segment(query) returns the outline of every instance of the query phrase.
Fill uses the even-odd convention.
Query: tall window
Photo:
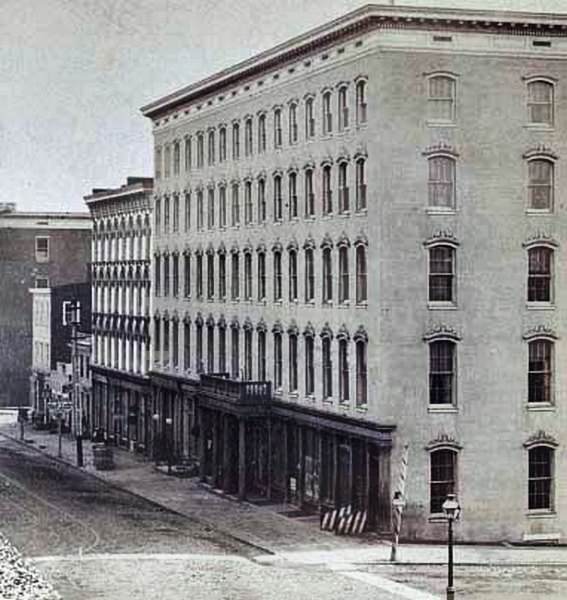
[[[274,386],[275,390],[281,390],[283,382],[283,357],[282,338],[282,334],[278,332],[274,332]]]
[[[220,373],[226,373],[226,329],[223,325],[222,328],[219,324],[218,341],[219,350],[218,353],[218,367]]]
[[[266,150],[266,113],[261,113],[258,118],[258,152],[263,154]]]
[[[360,158],[355,162],[356,186],[356,211],[364,211],[367,207],[367,192],[365,168],[365,158]]]
[[[184,297],[188,298],[191,294],[191,258],[189,254],[185,254],[184,257]]]
[[[437,75],[429,78],[428,111],[428,117],[431,121],[452,122],[455,120],[455,79],[445,75]]]
[[[348,344],[348,340],[345,338],[340,338],[338,342],[339,358],[339,402],[345,403],[349,401],[350,397],[349,382],[350,374],[349,367]]]
[[[232,154],[233,160],[238,160],[240,156],[240,130],[239,123],[233,123],[232,132]]]
[[[155,233],[159,235],[161,228],[161,199],[156,197],[155,202],[154,211]]]
[[[338,175],[339,197],[339,213],[345,213],[349,211],[349,199],[348,176],[348,163],[345,161],[339,163],[338,168]]]
[[[314,106],[314,97],[308,97],[305,101],[305,131],[306,139],[312,139],[315,135],[315,129]]]
[[[332,132],[332,122],[331,99],[331,91],[326,91],[322,97],[322,105],[323,127],[323,133],[324,135],[328,134]]]
[[[439,514],[443,513],[442,506],[448,495],[456,492],[456,487],[457,453],[453,450],[449,449],[439,449],[430,453],[430,512],[433,514]]]
[[[245,156],[250,157],[253,152],[253,142],[252,117],[246,119],[245,124]]]
[[[314,259],[314,250],[311,248],[305,248],[305,302],[313,302],[315,298],[315,282]]]
[[[314,217],[315,213],[315,199],[313,185],[313,168],[307,168],[304,175],[305,179],[305,214],[306,218]]]
[[[191,170],[192,164],[192,138],[189,136],[184,139],[184,165],[186,173]]]
[[[219,278],[219,299],[223,302],[226,298],[226,254],[223,252],[219,252],[218,262]]]
[[[554,165],[552,161],[544,159],[533,159],[528,162],[528,207],[532,210],[551,211],[553,208],[553,191]]]
[[[323,399],[326,400],[332,398],[333,392],[333,374],[332,351],[332,342],[330,336],[324,336],[322,339],[322,372],[323,394]]]
[[[233,252],[231,260],[231,296],[232,300],[238,300],[240,295],[240,285],[239,262],[239,256],[237,252]]]
[[[245,181],[244,191],[245,199],[244,198],[245,218],[245,224],[251,224],[253,220],[253,214],[252,191],[252,181]]]
[[[289,349],[289,393],[296,393],[298,390],[298,366],[297,362],[298,358],[298,336],[294,333],[290,333],[288,337]]]
[[[239,335],[239,331],[237,327],[232,327],[231,332],[231,375],[233,379],[239,379],[240,373],[239,371],[240,367],[240,350]]]
[[[232,185],[232,226],[238,226],[240,222],[240,216],[239,193],[239,186],[237,182]]]
[[[429,248],[429,302],[454,302],[455,298],[454,290],[455,286],[455,248],[445,245],[440,245]]]
[[[324,303],[328,303],[332,302],[333,294],[333,285],[332,262],[332,251],[330,247],[324,247],[322,253],[322,272],[323,294],[322,298]]]
[[[214,324],[208,324],[207,327],[207,373],[214,373]]]
[[[203,256],[200,252],[196,254],[196,295],[198,299],[202,299],[203,295]]]
[[[274,221],[278,222],[282,220],[283,216],[283,212],[282,207],[283,203],[282,198],[282,179],[281,175],[277,174],[273,178],[274,190]]]
[[[179,369],[179,324],[178,320],[172,320],[172,361],[174,369]]]
[[[203,189],[198,189],[197,192],[197,230],[199,231],[203,230],[204,223],[203,206]]]
[[[49,237],[43,236],[36,236],[35,239],[35,258],[36,262],[49,262]],[[160,201],[156,201],[156,203]]]
[[[298,140],[297,110],[297,103],[292,103],[289,107],[289,143],[292,144],[296,143]]]
[[[297,186],[297,173],[293,171],[289,173],[289,179],[288,183],[289,191],[289,218],[294,219],[298,217],[298,209]]]
[[[175,175],[179,175],[180,171],[180,142],[176,140],[173,144],[173,174]]]
[[[274,251],[273,258],[274,264],[273,268],[274,280],[274,301],[279,302],[282,300],[282,255],[281,251]]]
[[[174,254],[172,257],[173,279],[172,284],[172,293],[173,297],[178,297],[179,293],[179,258],[178,254]]]
[[[252,371],[253,361],[252,357],[253,349],[252,351],[253,343],[253,333],[251,327],[245,329],[244,334],[244,380],[248,381],[252,380]]]
[[[204,136],[202,132],[197,135],[197,167],[202,168],[204,164]]]
[[[204,368],[203,359],[203,327],[202,322],[196,322],[196,357],[195,355],[196,362],[196,372],[199,373],[203,372]]]
[[[331,165],[327,164],[323,166],[322,173],[322,182],[323,204],[323,214],[327,215],[331,214],[333,209],[332,204],[332,197],[331,174]]]
[[[176,232],[179,230],[179,196],[176,194],[173,198],[173,231]]]
[[[530,342],[528,346],[529,359],[528,368],[528,402],[533,403],[552,403],[553,356],[553,342],[545,339],[537,339]]]
[[[184,321],[183,330],[183,356],[184,370],[189,372],[191,363],[190,346],[190,324],[188,321]]]
[[[163,365],[165,368],[169,368],[170,356],[170,333],[169,320],[164,317],[163,322]]]
[[[219,130],[219,162],[225,162],[227,154],[227,144],[226,127],[222,126]]]
[[[244,253],[244,296],[245,300],[250,301],[252,300],[252,253],[249,251]]]
[[[185,192],[184,197],[184,226],[185,232],[189,232],[191,225],[191,192]]]
[[[542,80],[537,80],[528,82],[528,121],[532,124],[552,126],[554,119],[554,87],[552,83]]]
[[[552,282],[553,260],[553,250],[544,246],[538,246],[528,250],[528,283],[527,298],[528,302],[552,302]]]
[[[276,108],[274,111],[274,147],[279,149],[282,145],[282,112],[280,108]]]
[[[367,250],[364,244],[361,243],[356,246],[356,300],[357,304],[362,304],[366,303],[368,298],[367,291]]]
[[[432,341],[429,345],[429,400],[430,404],[453,404],[455,397],[456,363],[456,346],[454,342],[447,340]]]
[[[159,255],[154,256],[154,265],[155,287],[155,295],[160,297],[161,291],[161,259]]]
[[[258,223],[264,223],[266,220],[266,183],[263,177],[258,180]]]
[[[339,262],[339,302],[344,303],[348,302],[350,297],[350,284],[349,261],[349,248],[345,245],[339,246],[339,254],[338,258]]]
[[[171,147],[168,145],[165,146],[164,155],[164,177],[167,178],[170,176],[171,160]]]
[[[357,82],[356,87],[356,114],[357,124],[361,124],[366,123],[367,119],[367,113],[366,90],[367,82],[363,78]]]
[[[443,208],[454,208],[455,204],[455,160],[447,156],[434,156],[428,159],[429,171],[429,179],[428,183],[429,193],[429,206]]]
[[[356,341],[355,351],[356,349],[356,406],[367,406],[367,342],[360,339]]]
[[[214,255],[212,251],[207,254],[207,299],[212,300],[214,296],[214,282],[215,284],[214,275]]]
[[[158,365],[160,362],[161,338],[161,321],[159,317],[154,318],[154,362]]]
[[[298,271],[297,250],[293,249],[290,249],[289,254],[289,300],[293,302],[298,300]]]
[[[315,376],[314,369],[314,339],[312,335],[307,335],[304,337],[305,347],[305,393],[308,397],[314,395],[315,391],[315,384],[314,380]]]
[[[339,131],[342,131],[348,127],[349,123],[348,93],[348,90],[346,86],[341,86],[338,91],[338,116],[339,120],[338,127]]]
[[[163,255],[163,262],[164,284],[164,296],[169,296],[170,286],[170,270],[169,255]]]
[[[155,176],[156,180],[157,180],[161,179],[162,173],[162,150],[159,146],[155,150]]]
[[[554,450],[547,446],[540,445],[531,448],[528,452],[528,510],[553,510],[553,492]]]
[[[208,134],[208,163],[209,165],[213,165],[215,161],[215,135],[213,130],[211,130]]]
[[[170,220],[170,199],[167,195],[164,199],[164,230],[165,232],[169,232]]]
[[[257,358],[258,380],[261,381],[266,381],[266,334],[264,330],[258,330],[257,339],[257,344],[258,354]]]
[[[266,255],[264,251],[260,251],[258,254],[258,283],[257,281],[258,289],[258,300],[263,302],[266,298]]]
[[[207,223],[208,229],[213,229],[215,220],[215,202],[214,187],[210,186],[208,190],[208,194],[207,217]]]
[[[226,186],[222,184],[219,188],[219,228],[225,228],[227,223],[227,217]]]

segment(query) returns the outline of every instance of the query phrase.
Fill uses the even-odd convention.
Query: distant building
[[[156,183],[154,196],[152,377],[159,415],[166,415],[177,454],[183,455],[197,443],[202,478],[227,491],[285,499],[313,509],[354,505],[368,510],[370,528],[389,532],[392,496],[398,489],[404,446],[409,445],[403,538],[444,539],[442,504],[448,493],[457,493],[463,507],[460,540],[567,541],[567,491],[562,474],[567,471],[567,272],[565,261],[567,242],[567,18],[557,15],[368,5],[145,106],[141,111],[153,121]],[[198,420],[187,428],[187,414]]]
[[[147,450],[153,412],[152,395],[148,377],[150,340],[149,333],[150,309],[150,288],[151,198],[153,191],[152,178],[129,177],[125,185],[115,189],[98,189],[84,198],[94,221],[93,230],[92,294],[93,299],[92,376],[92,390],[93,398],[91,419],[92,427],[104,429],[108,438],[118,445],[142,451]]]
[[[90,349],[91,314],[91,288],[90,281],[76,284],[68,284],[51,288],[31,288],[30,292],[33,298],[32,305],[33,318],[32,325],[32,366],[30,378],[30,401],[33,411],[35,424],[48,425],[51,420],[47,404],[54,394],[69,393],[72,379],[71,339],[72,327],[65,315],[66,307],[73,301],[78,301],[80,310],[80,322],[77,329],[82,358],[77,365],[85,380],[85,370],[90,373],[89,364],[85,364],[85,346]],[[88,385],[83,380],[83,406],[90,406],[90,397],[88,393]],[[70,387],[65,391],[62,386]]]
[[[0,209],[0,406],[28,404],[30,395],[29,385],[30,369],[32,362],[32,296],[29,292],[29,288],[49,288],[68,283],[88,281],[92,220],[87,213],[75,213],[17,212],[13,204],[4,204]]]

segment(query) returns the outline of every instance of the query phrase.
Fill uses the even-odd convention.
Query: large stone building
[[[149,359],[150,269],[150,220],[152,185],[152,178],[128,177],[125,185],[114,189],[95,189],[85,200],[93,219],[92,305],[93,309],[92,368],[92,404],[90,420],[92,428],[105,430],[108,439],[118,445],[135,450],[145,451],[149,440],[147,430],[151,427],[153,411],[148,375]]]
[[[567,351],[566,206],[567,18],[553,15],[381,6],[367,6],[143,107],[142,112],[153,121],[156,171],[153,258],[154,289],[152,379],[160,412],[173,431],[176,455],[199,454],[202,478],[230,492],[281,496],[304,505],[368,507],[372,528],[389,530],[391,504],[406,443],[409,448],[403,537],[433,539],[446,535],[440,513],[445,494],[457,491],[463,510],[458,536],[465,540],[565,540],[567,535],[567,487],[561,474],[567,470],[567,371],[561,368]]]
[[[14,205],[0,205],[0,406],[28,405],[30,401],[30,371],[32,360],[32,296],[29,292],[29,288],[44,288],[87,281],[90,259],[91,218],[87,213],[18,212]]]

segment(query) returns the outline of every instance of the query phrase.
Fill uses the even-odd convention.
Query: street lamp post
[[[453,554],[453,523],[459,518],[461,510],[460,506],[457,500],[456,495],[451,493],[447,495],[447,497],[442,506],[443,511],[447,519],[448,525],[448,582],[446,590],[446,596],[447,600],[454,600],[455,596],[453,565],[454,567]]]

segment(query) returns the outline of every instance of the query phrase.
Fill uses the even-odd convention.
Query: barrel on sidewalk
[[[113,450],[111,446],[108,446],[103,443],[96,443],[92,445],[93,456],[93,460],[94,464],[96,470],[110,470],[114,469]]]

